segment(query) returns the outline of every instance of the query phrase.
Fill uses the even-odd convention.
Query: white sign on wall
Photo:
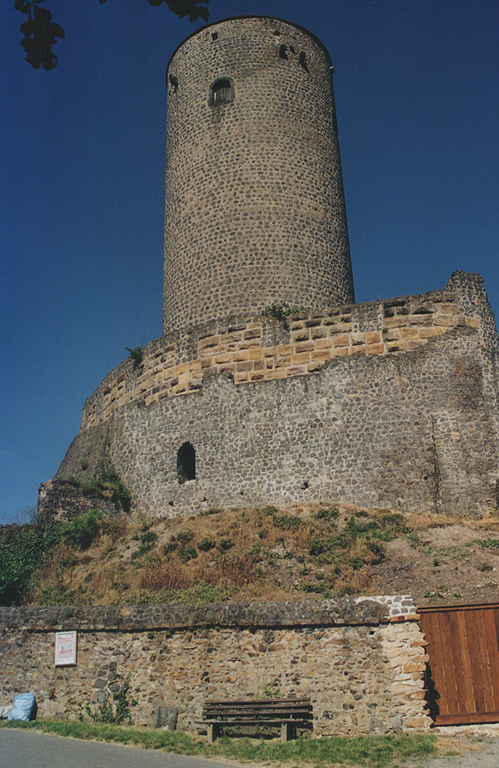
[[[77,635],[77,631],[72,631],[68,632],[55,632],[55,666],[76,665]]]

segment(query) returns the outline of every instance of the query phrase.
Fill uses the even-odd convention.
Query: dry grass
[[[88,549],[81,551],[61,542],[37,576],[37,583],[27,602],[34,604],[71,603],[90,604],[216,600],[233,599],[286,600],[377,593],[386,589],[383,579],[390,563],[383,561],[389,543],[411,539],[411,547],[429,548],[420,532],[451,537],[453,526],[462,531],[465,524],[484,538],[486,530],[499,532],[499,517],[491,515],[480,520],[457,521],[440,515],[423,514],[402,516],[389,510],[359,509],[351,505],[337,506],[302,505],[282,510],[273,507],[215,510],[184,518],[121,520],[101,520],[97,537]],[[435,555],[425,556],[432,568]]]
[[[351,537],[338,538],[355,510],[301,505],[284,511],[273,507],[255,508],[237,508],[185,518],[126,521],[101,521],[98,536],[90,547],[83,552],[62,542],[53,552],[38,577],[29,601],[38,603],[67,602],[93,603],[149,601],[160,599],[188,599],[189,590],[198,598],[205,593],[211,599],[235,596],[241,599],[294,599],[308,595],[334,595],[368,590],[371,583],[369,566],[379,558],[366,539]],[[376,519],[373,511],[369,518]]]

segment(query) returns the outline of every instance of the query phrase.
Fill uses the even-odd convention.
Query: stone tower
[[[332,83],[332,68],[329,54],[317,38],[298,25],[269,17],[239,17],[216,22],[191,35],[174,51],[167,69],[168,98],[165,239],[164,333],[232,315],[249,316],[274,303],[285,302],[295,307],[332,306],[354,302],[353,285]]]
[[[496,509],[499,497],[498,464],[499,340],[481,276],[455,271],[445,287],[425,294],[354,304],[329,55],[318,40],[295,24],[265,17],[241,17],[215,23],[188,37],[173,54],[166,74],[169,89],[166,202],[164,336],[142,347],[140,361],[128,358],[108,374],[84,404],[80,428],[54,479],[40,489],[40,514],[60,516],[96,503],[64,480],[73,477],[85,485],[101,475],[102,468],[112,468],[132,494],[132,510],[165,518],[236,506],[341,503],[418,513],[422,511],[469,516]],[[260,310],[280,301],[301,309],[283,320]]]

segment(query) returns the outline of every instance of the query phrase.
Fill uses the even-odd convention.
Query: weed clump
[[[216,542],[212,539],[208,537],[206,537],[198,544],[198,548],[203,552],[207,552],[215,548],[216,546]]]
[[[120,503],[125,511],[129,511],[131,500],[131,494],[118,475],[113,466],[102,467],[99,474],[88,482],[84,482],[73,476],[61,479],[59,482],[81,489],[82,493],[87,496],[94,496]]]
[[[113,693],[113,697],[112,702],[108,699],[104,701],[93,710],[88,702],[85,704],[85,713],[93,722],[119,725],[124,723],[131,724],[132,720],[131,708],[137,705],[138,701],[130,694],[130,674],[128,674],[119,690]],[[81,714],[79,719],[83,720],[83,714]]]
[[[300,308],[294,307],[285,302],[278,302],[270,305],[264,309],[260,314],[264,317],[274,318],[281,322],[286,323],[288,317],[294,313],[302,311]]]
[[[125,347],[125,348],[129,353],[129,357],[133,363],[133,370],[135,370],[141,365],[143,357],[143,349],[141,345],[138,345],[133,348]]]

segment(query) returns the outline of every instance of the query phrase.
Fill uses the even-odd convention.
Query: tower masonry
[[[211,24],[187,38],[172,55],[167,71],[168,99],[166,180],[164,332],[230,316],[255,314],[273,303],[285,302],[294,307],[329,306],[353,302],[354,296],[332,82],[332,67],[328,52],[313,35],[297,25],[268,17],[239,17]]]
[[[168,517],[243,505],[344,503],[416,513],[424,512],[467,516],[488,513],[499,505],[499,342],[493,314],[480,276],[455,270],[446,286],[420,294],[354,304],[353,289],[329,55],[314,35],[291,23],[267,17],[240,17],[211,24],[187,38],[175,51],[168,65],[164,333],[111,371],[84,403],[80,428],[53,480],[40,487],[40,514],[63,517],[96,502],[73,488],[75,479],[85,486],[111,467],[130,491],[132,512]],[[287,317],[261,310],[284,302],[297,310]]]

